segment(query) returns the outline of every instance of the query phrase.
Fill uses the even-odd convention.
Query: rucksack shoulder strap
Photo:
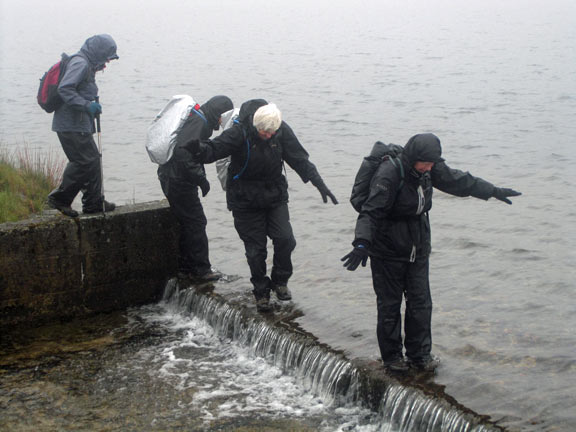
[[[398,171],[400,176],[400,184],[398,189],[402,189],[404,182],[404,168],[402,162],[398,159],[399,158],[386,156],[387,160],[388,158]]]

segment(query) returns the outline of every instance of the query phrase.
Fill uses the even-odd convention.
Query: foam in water
[[[228,304],[218,297],[199,294],[193,288],[181,289],[173,279],[167,284],[162,304],[177,326],[191,326],[184,339],[174,342],[178,346],[165,350],[167,361],[178,362],[174,352],[178,347],[191,346],[208,348],[203,357],[188,363],[186,367],[205,368],[218,375],[219,383],[210,386],[208,377],[203,377],[194,385],[206,387],[194,397],[194,403],[200,405],[205,413],[205,421],[230,416],[254,415],[324,417],[323,426],[327,430],[385,431],[416,431],[483,432],[491,429],[442,400],[427,396],[415,389],[390,382],[382,389],[379,409],[375,412],[366,409],[366,387],[358,369],[347,359],[323,347],[309,337],[295,334],[256,317],[241,313],[240,308]],[[180,379],[185,379],[186,374],[177,368],[173,374]]]
[[[171,384],[176,391],[195,390],[188,407],[199,413],[206,424],[218,419],[247,417],[251,416],[275,418],[312,418],[324,430],[352,430],[369,432],[378,430],[379,422],[371,421],[375,414],[357,405],[342,407],[335,405],[335,398],[330,396],[331,386],[326,383],[342,370],[336,366],[335,371],[312,373],[305,380],[301,374],[285,373],[283,367],[290,367],[303,352],[286,343],[276,345],[282,356],[256,355],[256,351],[262,355],[273,338],[273,330],[266,325],[256,326],[253,334],[245,338],[246,345],[220,334],[224,327],[225,317],[232,318],[229,310],[215,321],[221,325],[216,328],[197,316],[190,316],[170,301],[165,301],[160,307],[138,312],[146,321],[164,326],[175,336],[161,346],[144,350],[138,354],[153,368],[148,372]],[[304,370],[313,371],[321,353],[311,349],[303,358]],[[179,410],[185,410],[187,406],[179,406]]]

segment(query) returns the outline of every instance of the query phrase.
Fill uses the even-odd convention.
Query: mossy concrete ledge
[[[166,280],[176,272],[178,227],[166,201],[156,201],[147,203],[122,206],[107,214],[83,215],[76,219],[68,218],[55,211],[47,211],[43,214],[21,222],[0,224],[0,328],[17,325],[38,325],[42,323],[101,312],[105,312],[156,301],[162,293]]]

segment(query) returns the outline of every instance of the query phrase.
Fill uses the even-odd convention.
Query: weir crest
[[[452,401],[427,394],[421,389],[403,383],[358,361],[348,359],[345,355],[320,343],[312,336],[283,321],[276,321],[256,313],[242,305],[225,299],[221,296],[172,278],[167,284],[161,301],[168,310],[184,315],[201,319],[213,328],[220,338],[232,341],[246,347],[253,356],[263,358],[289,375],[293,375],[304,388],[334,407],[361,406],[372,411],[374,415],[370,422],[377,430],[385,432],[485,432],[503,430],[478,415]]]

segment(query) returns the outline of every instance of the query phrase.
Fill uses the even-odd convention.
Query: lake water
[[[404,144],[414,133],[433,132],[441,138],[448,164],[498,184],[524,192],[511,207],[494,200],[461,199],[437,192],[431,216],[433,239],[431,274],[433,302],[433,350],[443,361],[434,382],[462,404],[512,429],[568,431],[576,429],[576,303],[574,299],[576,269],[576,181],[571,169],[576,162],[576,3],[567,0],[531,1],[368,0],[355,2],[294,0],[289,2],[255,0],[198,2],[171,0],[158,3],[102,0],[94,4],[65,0],[54,2],[0,0],[0,143],[10,148],[22,145],[61,152],[56,135],[50,131],[51,116],[41,111],[34,101],[39,77],[64,52],[75,53],[89,35],[108,32],[117,40],[119,59],[97,76],[103,108],[102,135],[106,197],[119,204],[163,199],[155,171],[143,148],[147,126],[173,94],[190,94],[201,103],[216,94],[227,94],[237,106],[249,98],[264,98],[278,105],[341,204],[324,206],[317,191],[289,170],[291,217],[298,245],[294,255],[295,273],[290,283],[296,306],[305,313],[299,324],[328,344],[355,357],[377,358],[375,302],[368,268],[347,273],[338,259],[350,250],[356,214],[347,202],[357,168],[376,140]],[[213,264],[225,272],[249,277],[243,251],[212,167],[207,167],[213,190],[204,200]]]

